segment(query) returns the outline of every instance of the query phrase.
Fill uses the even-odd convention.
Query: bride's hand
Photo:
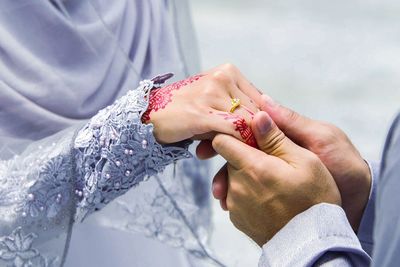
[[[260,98],[260,94],[254,86],[246,80],[237,68],[230,64],[226,64],[206,72],[152,91],[150,97],[149,108],[141,119],[146,123],[153,123],[154,127],[154,134],[158,142],[163,143],[172,143],[188,139],[211,139],[217,132],[229,134],[253,146],[257,146],[251,131],[249,124],[253,116],[258,110],[258,104],[255,102]],[[235,98],[240,99],[240,105],[231,113],[232,104],[231,101]]]

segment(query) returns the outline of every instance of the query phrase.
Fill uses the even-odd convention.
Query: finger
[[[199,159],[205,160],[213,157],[217,155],[217,154],[213,148],[212,146],[212,142],[209,140],[202,140],[198,145],[196,148],[196,154]]]
[[[231,88],[231,94],[233,94],[235,95],[241,99],[241,105],[244,105],[250,109],[254,112],[258,111],[260,106],[258,106],[260,105],[256,102],[240,88],[237,82],[233,88]],[[257,99],[260,100],[260,95],[258,95]]]
[[[204,132],[212,132],[212,134],[221,133],[228,134],[240,140],[250,146],[256,147],[257,145],[250,126],[250,119],[247,120],[243,117],[237,114],[227,112],[223,112],[216,110],[211,111],[210,116],[203,118],[205,121],[202,123],[208,128]],[[210,139],[214,137],[212,136]]]
[[[247,145],[238,139],[226,134],[217,134],[212,141],[212,145],[215,151],[228,161],[231,165],[237,169],[243,169],[251,165],[255,162],[262,157],[267,156],[264,152]]]
[[[237,84],[241,91],[251,99],[259,107],[261,104],[261,91],[260,91],[250,82],[243,76],[240,76],[238,79],[238,84]]]
[[[263,111],[256,114],[252,122],[252,130],[258,145],[261,150],[270,155],[278,157],[284,160],[289,163],[296,162],[304,153],[304,149],[299,146],[286,137],[284,133],[280,130],[267,113]]]
[[[231,108],[231,98],[239,98],[241,102],[241,107],[238,107],[237,110],[242,109],[247,112],[251,113],[250,117],[252,117],[255,112],[259,110],[259,105],[253,101],[250,96],[245,93],[238,87],[239,81],[242,81],[241,74],[237,69],[229,64],[226,64],[211,71],[213,74],[214,83],[212,83],[213,89],[213,94],[206,99],[207,104],[214,108],[219,110],[228,112]],[[260,94],[255,90],[257,94],[257,99],[260,99]]]
[[[251,120],[254,115],[259,109],[258,105],[238,88],[232,81],[229,85],[226,85],[225,90],[222,94],[221,93],[217,99],[210,100],[213,108],[219,110],[223,112],[230,112],[232,107],[232,99],[239,99],[240,105],[235,109],[233,113],[238,114],[246,118],[246,120]]]
[[[236,171],[261,169],[265,177],[285,177],[288,163],[282,159],[269,155],[258,149],[249,146],[229,135],[223,134],[217,134],[213,140],[212,144],[215,151],[228,161],[229,167],[228,176],[230,177],[234,170]],[[228,179],[228,196],[229,194],[229,185],[232,181],[229,177]]]
[[[239,175],[239,171],[230,164],[228,164],[226,168],[228,177],[227,182],[227,191],[226,198],[225,202],[227,210],[231,212],[235,212],[233,207],[240,205],[238,202],[242,202],[242,199],[238,198],[238,192],[240,196],[252,197],[245,192],[246,188],[251,188],[255,185],[251,183],[249,177],[245,177],[241,175]],[[242,205],[245,203],[241,203]]]
[[[308,140],[307,136],[308,137],[314,127],[315,121],[308,118],[299,114],[292,110],[277,103],[270,97],[264,94],[261,98],[261,102],[260,109],[268,113],[272,119],[280,129],[284,132],[286,136],[295,141],[296,143],[303,144],[304,140]]]
[[[250,121],[254,116],[255,113],[259,111],[254,105],[248,97],[243,94],[239,89],[237,89],[235,95],[241,97],[238,99],[244,99],[244,104],[239,106],[234,112],[236,114],[245,118],[247,125],[242,125],[241,129],[236,129],[238,125],[235,125],[235,130],[240,136],[241,140],[255,147],[255,140],[251,131],[246,130],[247,128],[250,129]],[[203,139],[212,139],[216,134],[205,134],[207,135],[196,136],[197,138],[202,140],[199,144],[196,149],[196,154],[199,159],[208,159],[215,156],[217,154],[212,147],[211,141]],[[215,112],[215,114],[221,116],[225,119],[230,120],[233,125],[235,121],[241,118],[230,117],[228,113],[221,113]],[[219,105],[222,106],[225,104],[225,108],[220,109],[226,109],[230,108],[225,101],[225,103],[220,103]],[[246,117],[251,116],[251,119],[246,119]]]
[[[232,91],[233,96],[230,97],[233,98],[238,98],[240,101],[240,105],[237,107],[233,113],[238,114],[239,114],[246,117],[250,116],[251,120],[254,117],[255,113],[259,111],[260,110],[257,104],[240,90],[239,88],[233,88]]]
[[[217,173],[214,177],[212,184],[212,191],[214,198],[221,200],[226,199],[227,192],[228,188],[228,179],[227,164],[225,164]]]
[[[261,92],[249,81],[247,79],[241,72],[239,69],[231,64],[226,64],[222,67],[228,70],[228,72],[232,74],[232,78],[235,82],[238,88],[246,95],[255,102],[257,106],[260,106],[261,102]]]
[[[259,110],[255,105],[251,103],[249,98],[240,91],[236,86],[233,85],[228,87],[227,86],[226,97],[222,97],[218,99],[214,100],[215,105],[213,108],[221,111],[216,113],[216,115],[221,116],[224,120],[229,121],[232,125],[235,133],[231,135],[241,140],[250,146],[257,147],[250,125],[252,119],[255,113]],[[241,103],[234,111],[234,113],[230,113],[232,106],[232,98],[239,98]],[[226,133],[227,132],[221,131],[216,132]]]

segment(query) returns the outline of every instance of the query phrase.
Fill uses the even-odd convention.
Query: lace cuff
[[[82,220],[93,211],[100,209],[108,203],[145,179],[162,171],[168,165],[180,159],[192,157],[188,150],[189,143],[182,142],[182,146],[174,145],[161,145],[155,140],[152,124],[143,124],[140,119],[148,106],[149,94],[152,89],[157,88],[173,75],[167,74],[150,80],[144,80],[136,90],[131,90],[112,105],[102,110],[89,121],[77,134],[74,145],[77,178],[75,188],[75,193],[78,199],[76,219]]]
[[[38,266],[42,267],[61,266],[64,261],[74,220],[82,219],[90,213],[101,208],[115,198],[121,195],[148,177],[160,172],[169,164],[179,159],[191,156],[187,149],[188,144],[163,146],[157,143],[152,133],[153,126],[142,124],[141,117],[147,107],[150,90],[162,84],[171,75],[165,75],[151,81],[143,81],[136,91],[131,91],[108,108],[102,110],[83,127],[78,126],[65,130],[29,145],[19,154],[8,160],[0,160],[0,266]]]

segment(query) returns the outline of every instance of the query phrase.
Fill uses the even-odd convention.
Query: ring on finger
[[[240,105],[240,99],[238,98],[232,98],[231,100],[231,104],[230,113],[233,113]]]

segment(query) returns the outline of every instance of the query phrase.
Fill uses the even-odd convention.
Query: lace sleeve
[[[143,81],[137,89],[130,91],[112,105],[102,110],[83,127],[68,129],[31,145],[22,153],[7,161],[0,161],[0,266],[37,266],[42,267],[62,265],[73,222],[101,208],[145,179],[161,171],[168,165],[182,158],[190,157],[187,143],[177,145],[163,146],[157,143],[152,133],[153,126],[142,124],[140,118],[147,108],[149,91],[163,83],[170,75],[157,77],[156,79]]]
[[[163,171],[166,166],[180,159],[192,157],[187,149],[188,143],[183,143],[179,146],[163,146],[157,143],[152,132],[154,127],[150,124],[142,124],[141,118],[148,105],[148,97],[150,90],[162,84],[171,75],[163,75],[151,80],[142,81],[139,87],[118,100],[113,105],[102,110],[78,133],[74,146],[76,150],[75,157],[78,177],[75,192],[79,199],[77,214],[77,219],[83,219],[87,214],[99,209],[146,178]]]

